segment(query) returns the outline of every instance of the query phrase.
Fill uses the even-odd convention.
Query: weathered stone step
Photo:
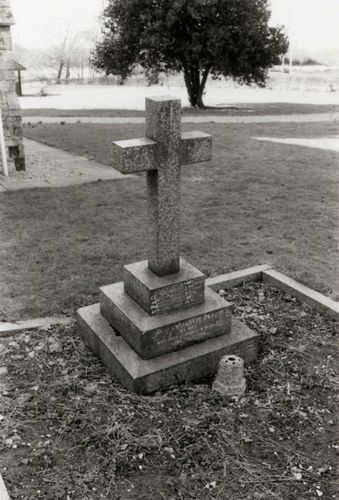
[[[209,338],[224,334],[229,334],[231,326],[231,305],[210,289],[206,288],[205,293],[205,300],[203,304],[186,309],[162,315],[150,316],[125,293],[123,282],[100,288],[100,297],[101,313],[105,318],[137,352],[142,358],[147,359],[160,355]]]
[[[95,353],[103,362],[114,376],[118,378],[128,390],[141,394],[151,393],[161,388],[168,387],[179,382],[187,382],[213,376],[217,370],[219,361],[224,354],[232,354],[240,356],[246,363],[255,360],[257,353],[257,335],[244,324],[237,320],[232,320],[232,332],[212,338],[185,348],[147,360],[141,358],[128,344],[123,337],[116,334],[109,324],[100,313],[100,305],[96,304],[78,310],[77,314],[78,318],[79,332]]]

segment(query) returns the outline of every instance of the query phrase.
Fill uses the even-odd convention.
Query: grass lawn
[[[244,124],[230,125],[200,124],[199,128],[214,136],[213,162],[184,167],[182,183],[182,233],[181,254],[193,264],[210,275],[263,263],[267,263],[318,290],[336,298],[338,291],[336,280],[336,244],[338,240],[337,159],[335,154],[324,150],[256,141],[252,136],[302,137],[325,136],[338,133],[334,123],[310,124]],[[146,258],[147,222],[145,200],[145,180],[143,175],[133,179],[46,190],[40,189],[0,193],[1,211],[0,231],[2,236],[0,273],[1,291],[0,318],[8,320],[59,313],[72,313],[75,308],[97,301],[99,286],[120,280],[122,276],[122,265]],[[25,127],[25,135],[72,152],[93,157],[99,161],[110,163],[111,140],[143,136],[143,126],[67,124]],[[199,127],[184,126],[185,131]]]
[[[246,367],[247,391],[237,404],[210,390],[209,381],[172,388],[144,398],[127,392],[76,334],[75,326],[44,332],[24,333],[13,338],[0,339],[0,350],[9,373],[3,380],[3,389],[0,395],[0,466],[12,500],[26,499],[43,500],[278,500],[331,500],[337,498],[336,467],[337,461],[336,420],[338,373],[334,321],[321,316],[282,292],[261,284],[252,284],[226,291],[226,299],[234,303],[234,313],[258,333],[260,341],[260,358]]]
[[[338,111],[339,106],[331,105],[288,103],[247,103],[238,105],[230,105],[226,107],[208,107],[202,109],[187,107],[183,108],[183,114],[188,115],[195,115],[212,114],[236,116],[240,115],[271,115],[294,114],[323,113],[328,113]],[[125,109],[82,109],[78,110],[62,109],[22,109],[22,116],[58,116],[62,117],[83,116],[100,116],[117,117],[144,116],[144,111]]]

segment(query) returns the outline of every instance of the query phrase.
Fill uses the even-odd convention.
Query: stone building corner
[[[15,23],[11,7],[9,0],[0,0],[0,103],[2,115],[7,156],[9,171],[18,170],[25,170],[25,156],[23,140],[22,118],[19,101],[16,91],[16,76],[13,68],[12,49],[11,26]]]

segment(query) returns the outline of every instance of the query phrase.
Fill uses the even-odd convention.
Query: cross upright
[[[148,213],[150,225],[149,233],[148,268],[159,277],[176,273],[180,270],[179,250],[180,230],[180,192],[181,166],[188,164],[210,160],[212,152],[212,137],[202,132],[191,132],[181,133],[181,103],[178,99],[166,96],[146,98],[146,137],[132,140],[118,141],[113,143],[113,163],[122,173],[131,173],[143,171],[147,171],[147,193]]]

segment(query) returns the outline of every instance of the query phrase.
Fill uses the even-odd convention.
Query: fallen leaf
[[[20,406],[22,406],[31,399],[32,399],[32,395],[28,393],[25,393],[19,396],[19,397],[15,399],[15,403],[16,403]]]
[[[89,393],[93,393],[97,391],[98,389],[98,384],[93,382],[94,383],[90,383],[84,388],[85,392]]]
[[[52,353],[62,353],[62,347],[60,343],[56,341],[55,341],[49,345],[49,352]]]

